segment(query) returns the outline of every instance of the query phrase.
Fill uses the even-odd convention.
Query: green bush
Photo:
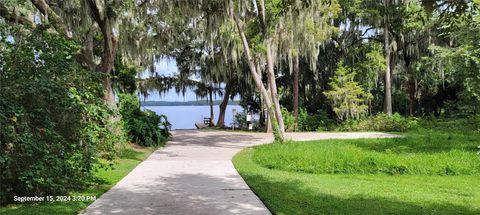
[[[120,94],[120,112],[122,116],[122,120],[124,121],[124,127],[125,131],[128,135],[130,141],[140,145],[147,146],[156,146],[161,144],[165,142],[170,135],[169,130],[170,132],[171,125],[168,121],[166,115],[158,115],[154,112],[149,110],[142,111],[140,107],[140,103],[137,97],[131,94]]]
[[[234,121],[234,126],[235,128],[246,129],[247,127],[247,120],[246,122],[247,113],[243,111],[241,112],[237,112],[234,116],[233,123]]]
[[[70,190],[86,185],[93,180],[92,172],[100,165],[100,159],[114,160],[116,154],[115,145],[119,140],[110,130],[109,120],[113,113],[102,103],[103,91],[100,74],[83,70],[73,59],[73,55],[80,48],[73,42],[51,33],[39,26],[33,33],[19,41],[12,43],[0,39],[2,50],[0,65],[0,167],[1,171],[0,180],[0,204],[11,202],[13,196],[25,196],[64,195]]]
[[[298,130],[301,131],[324,131],[329,130],[329,126],[333,124],[333,120],[330,119],[325,111],[320,110],[316,113],[318,114],[310,115],[308,114],[305,109],[301,109],[299,114],[298,125]]]
[[[289,112],[286,108],[282,107],[282,114],[286,131],[323,131],[328,130],[329,125],[333,124],[333,120],[329,119],[327,114],[323,110],[319,110],[317,114],[311,115],[307,113],[305,109],[300,109],[298,119],[298,124],[295,130],[294,118],[293,114]]]
[[[285,131],[294,131],[295,129],[295,122],[293,114],[288,111],[285,107],[281,107],[281,111],[285,128]]]
[[[378,113],[380,114],[375,115],[362,119],[354,121],[348,121],[340,125],[337,129],[343,131],[378,131],[397,132],[401,132],[418,127],[418,119],[413,117],[409,118],[404,117],[397,113],[389,115],[382,113]]]

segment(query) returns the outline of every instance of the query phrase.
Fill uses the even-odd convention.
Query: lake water
[[[210,117],[210,106],[144,106],[143,108],[151,110],[158,114],[162,114],[166,115],[169,121],[172,125],[172,129],[192,129],[196,128],[194,123],[198,122],[203,123],[203,117]],[[237,112],[242,112],[243,108],[238,105],[228,105],[226,110],[225,117],[225,125],[230,126],[233,121],[233,117],[232,110],[236,109]],[[213,106],[215,119],[213,123],[217,122],[219,111],[219,105]]]

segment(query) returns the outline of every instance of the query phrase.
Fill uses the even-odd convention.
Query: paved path
[[[166,146],[156,151],[147,159],[139,165],[116,185],[87,208],[82,214],[130,214],[134,215],[155,214],[166,214],[170,215],[179,214],[191,215],[212,214],[231,214],[252,215],[271,214],[255,194],[253,193],[234,168],[231,159],[242,148],[260,144],[272,142],[273,138],[271,134],[216,131],[182,130],[173,132],[174,137]],[[374,138],[393,137],[394,135],[379,133],[293,133],[288,135],[289,139],[299,140],[365,138]]]

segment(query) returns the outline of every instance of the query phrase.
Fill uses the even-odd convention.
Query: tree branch
[[[256,3],[257,5],[258,15],[261,25],[262,31],[264,35],[262,36],[266,37],[267,36],[266,33],[267,33],[266,28],[267,30],[266,26],[265,9],[265,5],[263,0],[257,0]]]
[[[17,15],[15,12],[16,11],[11,11],[4,5],[5,4],[0,2],[0,17],[3,17],[6,21],[14,23],[16,23],[28,26],[34,28],[35,28],[35,23],[34,23],[29,19],[26,17]]]
[[[69,31],[62,18],[56,14],[56,12],[52,9],[50,7],[45,0],[31,0],[31,2],[46,18],[47,16],[49,22],[57,32],[64,34],[64,36],[68,38],[72,38],[72,36]]]
[[[145,0],[143,1],[137,5],[137,7],[141,7],[148,3],[150,3],[150,0]]]
[[[375,29],[375,27],[370,27],[366,29],[361,35],[361,37],[365,36],[366,33],[371,30]]]
[[[87,0],[87,2],[92,13],[94,20],[100,25],[101,25],[105,22],[104,18],[101,13],[100,10],[97,5],[95,0]]]

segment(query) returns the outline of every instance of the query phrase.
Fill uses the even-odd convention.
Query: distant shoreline
[[[200,100],[198,101],[187,101],[183,102],[171,101],[142,101],[140,102],[141,106],[206,106],[210,105],[209,101],[205,100]],[[239,101],[230,101],[229,100],[228,105],[239,105]],[[221,100],[215,100],[214,102],[213,100],[213,105],[221,105],[219,104],[223,101]]]

